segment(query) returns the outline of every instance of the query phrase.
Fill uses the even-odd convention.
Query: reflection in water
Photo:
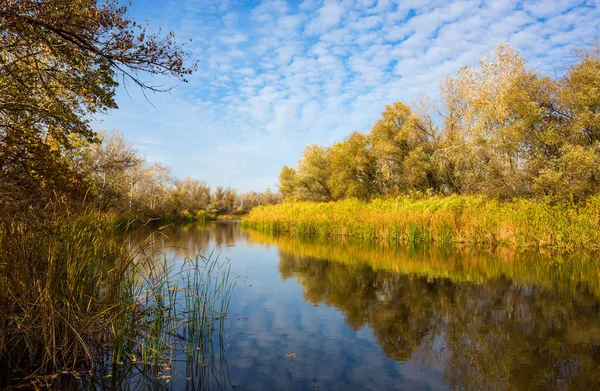
[[[349,242],[310,242],[287,237],[272,237],[240,229],[236,223],[220,223],[206,226],[169,227],[154,235],[152,244],[174,263],[192,254],[216,251],[231,259],[233,274],[246,276],[249,283],[239,285],[233,294],[222,356],[227,380],[204,388],[271,389],[307,389],[317,385],[322,389],[435,389],[444,387],[462,389],[596,389],[600,387],[600,306],[599,261],[592,257],[577,256],[563,257],[527,253],[517,254],[502,250],[487,254],[467,249],[462,250],[381,247]],[[179,373],[190,373],[190,368],[207,369],[193,360],[179,363]],[[175,378],[167,387],[173,389],[202,389]],[[199,373],[196,379],[207,379],[207,374]],[[137,241],[149,234],[140,232]]]
[[[549,389],[554,388],[583,389],[600,385],[600,339],[599,306],[597,298],[586,289],[566,297],[557,291],[517,285],[504,278],[489,280],[484,284],[458,283],[442,278],[429,278],[384,271],[375,271],[368,266],[356,267],[282,253],[280,267],[282,276],[295,277],[303,286],[306,299],[315,304],[322,303],[335,307],[343,313],[348,324],[356,331],[368,325],[373,331],[378,343],[386,354],[396,360],[417,360],[422,365],[438,365],[443,367],[446,380],[452,387],[472,389]]]
[[[347,324],[355,331],[369,325],[385,354],[397,360],[418,360],[421,365],[438,365],[443,367],[446,380],[452,387],[475,389],[593,388],[600,385],[600,314],[598,274],[600,270],[597,259],[580,256],[569,259],[533,254],[517,254],[506,251],[494,254],[464,250],[367,247],[359,243],[327,243],[309,242],[287,237],[271,237],[250,231],[250,238],[255,241],[276,244],[280,250],[279,270],[283,278],[293,277],[303,286],[305,298],[315,305],[322,303],[336,308],[344,314]]]
[[[380,245],[349,241],[319,240],[309,241],[287,236],[270,236],[254,231],[248,231],[250,241],[278,247],[282,252],[303,257],[333,261],[354,266],[367,265],[373,269],[397,272],[403,274],[413,274],[430,278],[436,277],[447,278],[457,282],[485,283],[489,280],[505,277],[520,285],[534,285],[571,291],[588,289],[600,298],[600,258],[595,254],[558,254],[534,252],[517,252],[504,248],[499,248],[492,252],[478,250],[466,247],[458,249],[454,248],[393,246]]]
[[[186,257],[192,257],[198,254],[208,255],[212,251],[219,253],[226,247],[234,246],[235,244],[246,240],[246,232],[241,230],[235,221],[224,221],[217,223],[201,223],[178,225],[171,224],[164,227],[148,227],[130,233],[126,240],[133,251],[141,247],[146,251],[156,254],[165,254],[180,260]]]

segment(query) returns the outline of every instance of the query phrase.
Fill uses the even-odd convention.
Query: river
[[[237,222],[216,222],[211,224],[166,227],[154,240],[154,251],[162,253],[170,265],[177,265],[187,257],[212,252],[224,262],[229,259],[231,278],[237,278],[216,359],[199,362],[176,361],[162,385],[167,389],[307,390],[316,388],[334,390],[429,390],[462,389],[558,390],[595,389],[600,388],[600,268],[595,257],[515,252],[500,249],[481,251],[470,249],[405,248],[348,241],[303,240],[287,237],[274,237],[243,229]]]

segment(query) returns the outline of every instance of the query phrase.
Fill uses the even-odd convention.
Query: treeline
[[[213,190],[204,182],[190,177],[180,180],[171,175],[171,167],[156,162],[150,163],[117,131],[110,132],[100,131],[92,141],[70,134],[70,145],[68,153],[58,155],[53,174],[58,176],[58,181],[31,183],[29,189],[37,188],[36,192],[28,193],[15,186],[15,181],[4,182],[4,190],[12,190],[4,200],[5,208],[18,213],[25,207],[29,208],[36,204],[42,205],[57,198],[66,199],[70,209],[87,209],[102,212],[112,212],[118,216],[141,219],[164,218],[203,218],[220,215],[244,214],[255,206],[275,204],[281,201],[281,196],[268,189],[262,193],[251,191],[241,194],[234,189],[218,186]]]
[[[441,83],[441,98],[437,101],[426,99],[410,106],[401,101],[388,105],[368,133],[353,132],[344,141],[328,146],[308,145],[296,168],[283,167],[280,173],[280,191],[287,200],[328,201],[350,198],[367,200],[383,196],[391,197],[409,194],[482,194],[501,199],[511,199],[516,197],[543,198],[552,201],[580,202],[600,189],[600,47],[597,42],[592,50],[578,52],[578,62],[568,68],[561,78],[553,79],[528,68],[524,60],[514,48],[503,45],[475,67],[464,67]]]
[[[81,184],[85,189],[86,202],[93,205],[96,210],[116,212],[121,215],[126,214],[147,218],[168,217],[192,217],[200,211],[215,215],[247,213],[252,207],[278,203],[282,196],[267,189],[261,193],[250,191],[246,193],[239,193],[234,189],[218,186],[213,190],[204,182],[190,177],[180,180],[172,176],[170,167],[159,163],[149,163],[139,154],[131,143],[127,143],[120,132],[100,132],[98,135],[99,143],[80,142],[78,148],[71,150],[71,172],[81,179]]]

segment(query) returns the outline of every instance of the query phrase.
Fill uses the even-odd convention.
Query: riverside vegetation
[[[547,201],[522,199],[511,201],[501,201],[482,196],[453,195],[445,197],[408,197],[392,199],[378,199],[368,202],[352,199],[326,203],[296,202],[254,208],[244,220],[246,226],[277,234],[285,232],[302,236],[349,237],[398,243],[423,244],[435,243],[441,245],[470,244],[482,246],[492,246],[503,245],[522,248],[549,248],[570,250],[584,248],[598,251],[600,243],[600,200],[595,196],[578,205],[564,204],[554,204]]]
[[[174,348],[182,342],[189,357],[215,353],[232,286],[226,263],[198,256],[187,260],[176,270],[153,252],[151,243],[130,252],[114,236],[115,229],[155,219],[206,219],[216,214],[242,214],[259,205],[284,204],[255,208],[244,223],[270,231],[385,239],[389,241],[500,244],[570,248],[597,246],[600,139],[600,64],[598,47],[580,54],[580,61],[569,68],[564,77],[556,81],[528,69],[517,51],[502,45],[493,58],[475,67],[465,67],[442,84],[442,102],[424,101],[411,107],[400,102],[389,105],[368,134],[356,132],[332,147],[308,146],[296,170],[284,166],[280,176],[280,195],[271,192],[238,194],[233,189],[214,189],[194,179],[175,180],[166,166],[147,163],[118,132],[93,132],[91,117],[116,108],[115,95],[119,82],[126,82],[150,93],[170,90],[144,82],[146,74],[171,77],[184,83],[197,64],[187,65],[185,48],[171,34],[152,34],[128,17],[127,8],[116,1],[22,0],[0,3],[0,193],[0,386],[22,383],[39,387],[60,378],[64,371],[76,381],[85,373],[102,374],[105,379],[120,371],[121,363],[129,370],[150,366],[150,381],[168,381],[166,371],[157,369],[158,362],[168,369]],[[429,199],[406,194],[433,194]]]
[[[213,192],[199,181],[173,179],[167,166],[148,164],[119,133],[93,132],[90,120],[94,114],[117,108],[114,96],[120,80],[153,92],[167,91],[143,81],[147,74],[169,76],[183,82],[197,67],[184,65],[187,54],[171,34],[151,34],[128,17],[126,7],[113,0],[100,2],[60,0],[40,1],[0,2],[0,210],[0,388],[13,385],[48,386],[66,376],[75,381],[100,374],[104,380],[121,370],[121,362],[132,370],[160,364],[168,365],[173,352],[182,340],[187,341],[189,356],[210,355],[212,342],[217,341],[233,282],[229,279],[227,263],[214,258],[192,257],[176,269],[166,265],[161,255],[153,252],[150,242],[135,249],[126,249],[115,236],[115,230],[154,219],[201,218],[220,213],[235,213],[261,202],[276,202],[277,195],[252,193],[240,197],[231,189],[218,188]]]
[[[268,231],[327,236],[347,236],[409,243],[464,243],[491,245],[503,244],[521,247],[587,248],[596,250],[599,242],[600,142],[600,47],[597,42],[593,48],[578,53],[579,61],[567,69],[563,77],[555,80],[527,68],[524,60],[515,49],[503,44],[475,67],[462,67],[457,75],[447,78],[441,85],[441,100],[434,101],[426,99],[411,106],[398,102],[388,106],[368,133],[354,132],[343,141],[328,147],[313,145],[306,147],[296,169],[284,166],[279,177],[284,204],[253,209],[244,221],[246,225]]]
[[[145,243],[137,251],[131,252],[114,239],[114,222],[105,215],[79,215],[67,220],[52,219],[40,230],[40,225],[21,221],[0,227],[0,304],[3,310],[0,319],[0,386],[24,383],[36,387],[54,384],[60,372],[72,380],[92,376],[107,376],[116,371],[115,365],[150,367],[153,374],[157,366],[170,367],[175,351],[182,342],[189,356],[208,355],[201,361],[214,359],[214,341],[219,342],[231,290],[236,282],[229,278],[228,264],[215,258],[209,259],[200,256],[186,259],[180,268],[169,266],[149,250],[151,242]],[[168,370],[163,369],[157,380],[168,380]]]

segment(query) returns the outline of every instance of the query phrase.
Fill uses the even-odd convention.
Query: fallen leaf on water
[[[287,354],[286,356],[291,358],[295,358],[297,357],[296,353],[289,353],[291,354]]]

